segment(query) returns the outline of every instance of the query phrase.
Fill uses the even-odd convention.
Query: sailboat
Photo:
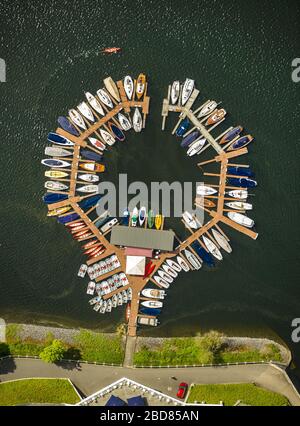
[[[132,126],[130,120],[123,114],[119,112],[117,116],[118,120],[119,121],[121,126],[123,130],[127,131],[131,129]]]
[[[138,100],[143,96],[145,89],[146,81],[146,77],[143,73],[139,74],[136,85],[136,96]]]
[[[171,92],[171,102],[173,105],[176,104],[179,98],[180,90],[180,83],[179,81],[175,81],[172,83]]]
[[[75,144],[68,139],[56,133],[52,132],[50,132],[47,137],[48,141],[55,144],[59,145],[72,146]]]
[[[134,112],[133,119],[133,127],[136,133],[137,132],[141,132],[142,128],[142,118],[141,114],[139,110],[140,109],[136,107]]]
[[[194,80],[190,79],[187,78],[184,83],[182,91],[181,102],[182,106],[184,106],[187,102],[191,95],[194,89]]]
[[[96,121],[95,120],[93,113],[91,109],[85,102],[81,102],[77,107],[80,113],[87,119],[92,122]]]
[[[54,181],[46,181],[44,185],[46,189],[52,190],[55,191],[63,191],[68,189],[68,186],[60,182]]]
[[[105,114],[104,110],[103,110],[102,106],[95,96],[93,95],[89,92],[85,92],[85,95],[87,100],[93,109],[102,116],[106,115]]]
[[[106,143],[111,146],[115,143],[115,139],[109,132],[105,130],[100,128],[99,131],[101,136],[105,142]]]
[[[227,214],[230,219],[239,224],[246,227],[251,228],[254,226],[254,221],[250,218],[246,216],[236,212],[228,212]]]
[[[72,150],[68,150],[60,147],[58,146],[54,146],[52,147],[46,147],[45,150],[45,155],[47,155],[55,157],[59,157],[70,156],[73,154]]]
[[[217,190],[211,187],[210,187],[203,185],[199,185],[196,190],[197,194],[202,196],[211,195],[217,193]]]
[[[232,251],[232,249],[227,240],[221,233],[214,229],[212,229],[212,232],[213,236],[217,242],[220,246],[222,248],[228,253],[231,253]]]
[[[131,76],[127,75],[124,79],[124,89],[127,97],[130,101],[132,98],[134,88],[134,84]]]
[[[87,129],[86,125],[82,117],[77,110],[73,109],[69,110],[69,116],[73,123],[75,124],[82,129],[85,130]]]
[[[187,211],[185,211],[182,215],[182,217],[187,226],[193,229],[198,229],[199,227],[196,221],[191,214]]]
[[[221,260],[223,259],[223,257],[220,251],[213,241],[212,241],[208,238],[206,236],[202,236],[203,241],[208,250],[216,259]]]
[[[201,138],[201,139],[194,141],[189,147],[187,151],[187,155],[190,156],[192,156],[196,154],[199,154],[202,149],[204,146],[206,142],[206,140],[205,138]]]
[[[118,102],[120,102],[121,101],[119,93],[117,86],[114,81],[111,77],[108,77],[103,80],[106,89],[113,98]]]
[[[51,167],[59,168],[70,167],[71,164],[68,162],[62,160],[52,159],[44,159],[40,161],[42,162],[41,163],[46,166]]]
[[[208,125],[212,125],[219,122],[220,121],[224,118],[226,114],[226,110],[224,109],[218,109],[220,110],[216,110],[207,120],[205,124]]]
[[[113,108],[113,103],[111,99],[104,89],[99,89],[98,91],[97,89],[97,94],[101,102],[107,106],[111,108]]]
[[[243,127],[239,126],[236,127],[228,131],[221,139],[219,143],[222,144],[223,144],[227,143],[231,141],[236,137],[243,131]]]
[[[197,116],[199,118],[205,117],[206,116],[210,114],[215,110],[217,106],[217,102],[215,101],[210,101],[205,105],[204,105]]]
[[[64,116],[59,116],[57,120],[62,129],[71,134],[75,136],[79,136],[80,134],[80,133],[73,125],[69,120],[69,119]]]
[[[88,139],[91,144],[96,148],[101,151],[105,150],[106,149],[105,144],[98,139],[93,137],[89,137]]]

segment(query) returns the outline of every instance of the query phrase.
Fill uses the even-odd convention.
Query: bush
[[[60,340],[54,339],[50,346],[45,347],[43,351],[39,355],[41,359],[45,362],[50,363],[54,363],[60,361],[64,358],[65,348],[63,344]]]
[[[200,343],[202,348],[212,353],[213,354],[217,354],[221,349],[223,345],[223,339],[224,335],[216,331],[212,330],[202,336],[201,339]]]
[[[22,326],[18,324],[10,324],[6,326],[6,339],[7,343],[15,343],[20,342],[21,338],[20,339],[20,334],[22,331]]]

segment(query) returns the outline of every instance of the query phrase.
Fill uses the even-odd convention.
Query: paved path
[[[182,381],[201,384],[226,383],[256,383],[266,388],[285,395],[290,401],[294,405],[300,406],[300,397],[290,385],[282,371],[269,365],[250,365],[209,367],[173,368],[149,368],[137,369],[122,367],[113,367],[88,364],[62,362],[58,365],[50,364],[46,364],[40,360],[30,359],[5,359],[0,362],[0,381],[14,380],[14,379],[30,377],[54,377],[69,378],[78,388],[83,394],[87,396],[123,377],[126,377],[165,393],[175,397],[178,384]]]
[[[130,336],[128,335],[126,339],[125,353],[123,365],[125,366],[123,367],[132,367],[133,365],[133,361],[135,350],[136,343],[137,337]]]

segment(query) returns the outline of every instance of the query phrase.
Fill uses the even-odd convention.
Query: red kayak
[[[151,260],[146,266],[145,269],[145,273],[143,278],[145,279],[147,277],[154,271],[155,267],[155,266],[152,262]]]

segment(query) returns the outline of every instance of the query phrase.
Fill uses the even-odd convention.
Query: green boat
[[[131,220],[131,225],[132,227],[136,227],[138,219],[139,211],[136,206],[133,210]]]
[[[148,212],[148,220],[147,218],[148,227],[151,228],[153,227],[155,219],[155,215],[153,211],[153,210],[150,209]]]

